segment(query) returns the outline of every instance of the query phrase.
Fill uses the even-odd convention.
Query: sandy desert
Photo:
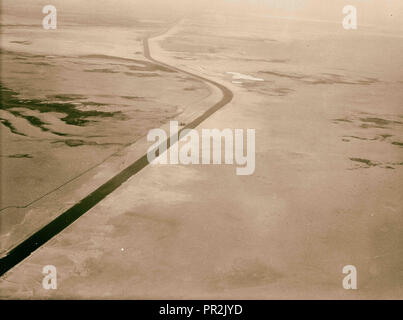
[[[275,8],[270,1],[247,5],[239,1],[198,1],[193,6],[181,1],[123,1],[119,6],[113,1],[52,1],[58,9],[57,30],[43,30],[42,24],[44,1],[3,0],[1,17],[1,159],[0,251],[2,259],[21,243],[144,156],[149,146],[146,135],[152,128],[167,128],[171,119],[185,127],[201,117],[194,129],[253,128],[256,132],[256,169],[251,176],[237,176],[232,165],[147,165],[123,181],[77,219],[0,277],[0,298],[146,299],[403,299],[403,22],[403,5],[396,1],[385,4],[356,1],[360,19],[357,30],[345,30],[342,25],[343,2],[300,1],[297,8]],[[42,289],[42,267],[53,264],[58,269],[58,290]],[[344,290],[342,268],[353,264],[358,270],[358,290]]]

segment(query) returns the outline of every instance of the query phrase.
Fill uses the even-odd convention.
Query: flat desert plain
[[[403,298],[403,150],[403,57],[403,33],[400,24],[367,21],[356,30],[345,31],[341,23],[341,6],[336,13],[339,20],[313,15],[289,15],[280,10],[241,10],[212,4],[185,11],[163,10],[125,13],[125,19],[104,13],[101,19],[78,19],[71,13],[56,31],[46,31],[15,14],[20,9],[10,5],[4,16],[14,23],[2,21],[1,59],[2,63],[1,154],[2,172],[1,249],[6,252],[123,169],[147,150],[145,139],[148,130],[165,126],[171,120],[178,120],[183,127],[221,99],[222,93],[215,84],[223,86],[232,94],[232,100],[199,124],[195,129],[256,129],[256,168],[251,176],[237,176],[232,165],[150,165],[134,175],[73,223],[0,278],[0,298],[77,298],[180,299],[184,298],[275,299],[380,299]],[[42,267],[56,265],[58,274],[58,290],[45,290],[42,286]],[[342,267],[354,265],[358,273],[358,290],[344,290]],[[397,4],[384,12],[397,15],[403,12]]]

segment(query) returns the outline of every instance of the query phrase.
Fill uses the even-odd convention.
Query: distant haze
[[[71,18],[75,16],[89,16],[88,23],[94,23],[99,17],[103,22],[107,14],[113,21],[125,23],[135,18],[153,19],[165,19],[186,14],[208,11],[223,14],[231,14],[236,13],[240,14],[253,13],[286,16],[319,20],[328,20],[336,22],[343,20],[342,10],[345,5],[355,5],[358,10],[359,24],[377,26],[400,32],[403,28],[403,0],[274,0],[67,0],[2,0],[2,14],[19,16],[27,18],[27,15],[41,15],[40,9],[45,5],[52,4],[58,8],[60,14],[65,14]],[[295,3],[300,4],[301,8],[297,10],[275,8],[283,6],[288,3]]]

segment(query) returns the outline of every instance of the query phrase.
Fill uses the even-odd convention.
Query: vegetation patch
[[[48,131],[61,136],[67,135],[59,132],[54,132],[45,127],[46,123],[34,116],[29,115],[25,115],[21,112],[16,110],[18,108],[23,108],[40,112],[41,113],[48,113],[50,112],[63,113],[66,115],[60,119],[69,125],[80,126],[84,126],[90,122],[95,122],[89,119],[91,117],[113,117],[117,115],[121,115],[121,111],[115,112],[108,112],[93,110],[82,110],[78,109],[76,104],[65,102],[54,102],[42,101],[38,99],[23,99],[19,98],[17,93],[5,87],[0,84],[0,103],[1,101],[0,109],[7,111],[16,116],[27,120],[32,125],[39,128],[43,131]],[[5,126],[9,128],[11,132],[21,135],[25,135],[24,133],[18,132],[8,120],[4,119],[0,119],[1,123]],[[97,103],[93,105],[101,106],[102,104]],[[62,95],[62,100],[67,98]],[[90,102],[84,104],[90,105]]]
[[[369,167],[373,167],[379,165],[377,164],[372,162],[371,160],[359,158],[350,158],[350,160],[361,163],[365,164]]]

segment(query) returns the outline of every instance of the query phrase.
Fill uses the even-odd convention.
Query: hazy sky
[[[200,12],[207,10],[215,12],[231,14],[235,12],[240,13],[255,13],[271,15],[282,15],[319,20],[342,21],[342,10],[345,5],[355,5],[358,10],[359,23],[391,27],[399,29],[403,27],[403,0],[2,0],[2,13],[13,13],[17,11],[25,15],[30,9],[41,15],[40,8],[45,5],[52,4],[56,6],[60,12],[79,13],[93,16],[106,14],[119,17],[123,20],[132,17],[143,17],[147,19],[153,18],[158,19],[165,16],[180,15],[192,12]],[[291,9],[276,9],[277,6],[291,4]],[[292,10],[292,3],[299,3],[301,8],[297,10]]]

